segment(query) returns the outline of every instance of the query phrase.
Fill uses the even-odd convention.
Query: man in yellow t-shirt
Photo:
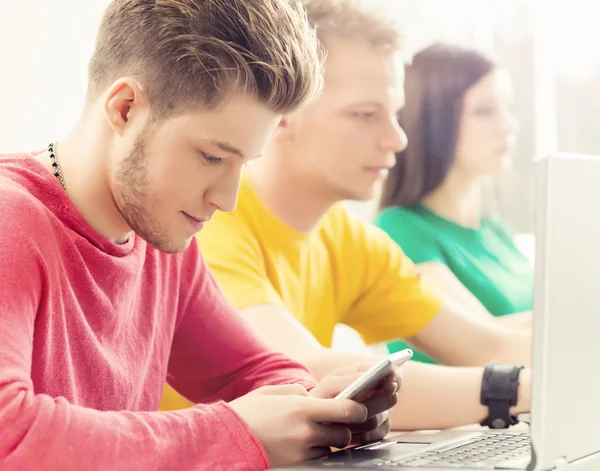
[[[271,212],[255,191],[249,176],[245,175],[241,183],[238,207],[234,213],[218,213],[199,237],[202,252],[230,301],[240,309],[261,305],[276,306],[293,314],[294,318],[307,328],[321,345],[330,347],[334,328],[339,322],[350,326],[359,332],[367,343],[377,343],[393,338],[408,338],[417,334],[441,308],[441,302],[428,292],[415,271],[413,264],[397,249],[384,232],[351,216],[341,204],[334,205],[311,231],[303,232],[289,226]]]
[[[529,363],[531,333],[508,331],[492,317],[468,313],[442,303],[419,277],[413,264],[384,232],[350,215],[340,202],[346,199],[371,200],[377,184],[395,162],[394,153],[406,146],[406,138],[395,118],[403,103],[403,69],[400,59],[398,30],[367,4],[350,0],[306,1],[309,16],[328,51],[323,96],[306,109],[283,119],[262,157],[249,164],[242,179],[237,210],[231,213],[217,213],[198,236],[201,251],[226,295],[265,342],[306,365],[318,379],[335,368],[371,357],[365,354],[330,350],[334,327],[341,323],[353,327],[368,344],[405,337],[436,360],[456,367],[408,363],[404,368],[405,383],[392,418],[395,429],[440,428],[472,423],[485,419],[489,411],[479,401],[483,370],[481,366],[490,361]],[[529,409],[529,370],[522,371],[518,404],[509,411],[513,414]],[[183,406],[169,389],[163,400],[163,409]],[[224,166],[236,156],[219,155]]]

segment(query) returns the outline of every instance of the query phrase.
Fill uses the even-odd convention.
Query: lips
[[[363,170],[367,173],[377,178],[378,179],[382,179],[386,178],[389,172],[390,168],[391,167],[385,166],[370,166],[366,167],[363,167]]]
[[[198,223],[204,223],[210,218],[203,219],[205,218],[200,218],[190,215],[189,213],[183,212],[187,217],[197,222]]]
[[[182,212],[182,213],[192,229],[195,232],[201,231],[205,223],[209,218],[203,219],[194,217],[189,214],[185,212]]]

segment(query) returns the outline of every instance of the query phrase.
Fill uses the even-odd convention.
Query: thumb
[[[302,400],[309,417],[314,421],[318,423],[358,424],[365,422],[368,417],[368,411],[366,406],[360,403],[347,399],[321,399],[311,398]]]
[[[362,373],[358,372],[354,372],[353,374],[347,374],[342,376],[332,375],[327,376],[321,381],[311,390],[310,395],[314,397],[327,399],[334,398],[342,391],[353,382],[362,376]]]

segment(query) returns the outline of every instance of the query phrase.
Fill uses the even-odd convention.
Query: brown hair
[[[466,91],[495,68],[495,63],[478,51],[441,43],[437,43],[416,54],[411,64],[406,66],[405,85],[406,101],[398,122],[408,136],[408,144],[405,150],[397,155],[397,164],[391,171],[384,185],[380,206],[382,209],[391,206],[408,206],[419,202],[422,198],[436,189],[444,180],[454,160],[461,118],[463,97]]]
[[[319,46],[314,31],[309,25],[300,0],[113,0],[104,13],[96,40],[96,46],[88,70],[89,78],[88,101],[95,99],[116,79],[126,74],[139,79],[147,94],[154,114],[162,117],[198,106],[214,107],[230,93],[240,91],[254,95],[272,110],[281,113],[292,111],[316,96],[322,87],[321,60]]]
[[[371,0],[304,0],[304,4],[307,10],[308,20],[311,25],[315,27],[320,41],[325,44],[329,38],[348,39],[364,41],[377,48],[385,48],[394,51],[402,49],[402,32],[397,18],[389,13],[382,2],[379,6]]]

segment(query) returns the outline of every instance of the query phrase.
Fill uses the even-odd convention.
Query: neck
[[[260,159],[248,165],[247,173],[258,194],[269,209],[284,223],[298,231],[306,233],[312,230],[327,211],[338,199],[332,194],[328,194],[306,175],[302,175],[277,156],[270,152],[266,152]]]
[[[481,210],[481,182],[479,178],[472,175],[468,175],[457,170],[451,170],[442,184],[430,194],[423,198],[422,205],[444,218],[466,227],[475,228],[479,228],[482,213]]]
[[[55,153],[62,172],[68,196],[82,216],[92,228],[109,240],[118,244],[126,242],[131,235],[131,230],[116,206],[109,183],[108,174],[109,162],[107,157],[108,151],[107,143],[110,138],[109,131],[105,130],[105,135],[95,135],[86,130],[102,127],[103,123],[91,123],[89,118],[84,115],[75,127],[65,138],[61,139],[55,149]],[[35,158],[46,168],[52,172],[52,163],[48,152],[44,152]]]

